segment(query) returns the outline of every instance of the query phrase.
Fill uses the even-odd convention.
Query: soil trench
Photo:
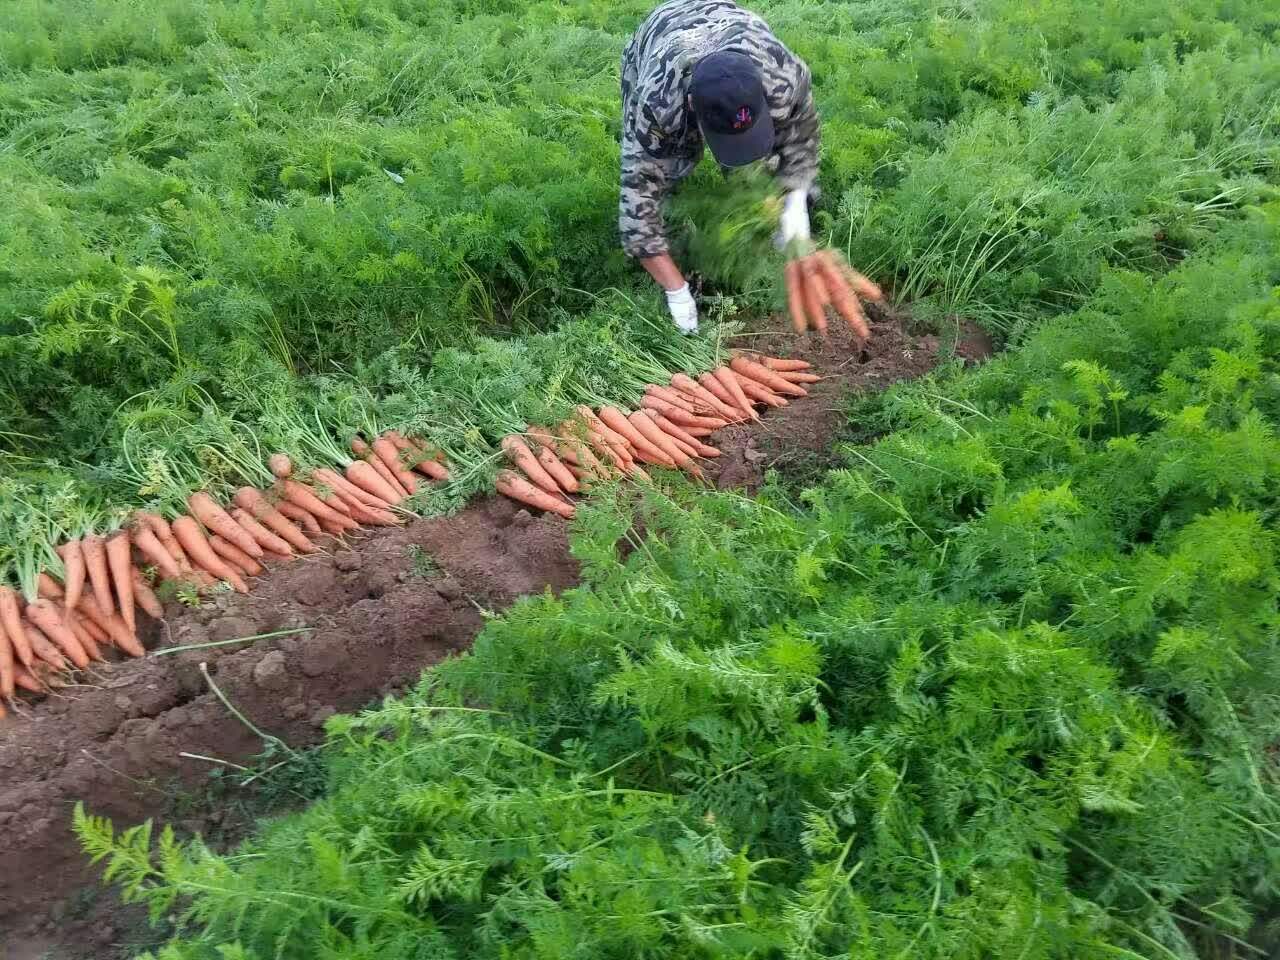
[[[260,730],[296,747],[315,744],[329,715],[361,707],[415,683],[425,668],[467,647],[483,625],[483,611],[501,611],[522,595],[566,588],[578,581],[563,520],[534,516],[503,497],[476,501],[454,517],[417,520],[402,528],[374,530],[320,555],[277,567],[253,583],[249,596],[225,595],[194,609],[170,603],[167,619],[145,639],[152,651],[295,630],[286,635],[101,666],[83,685],[70,687],[0,724],[0,828],[5,838],[4,872],[0,872],[0,940],[5,958],[56,960],[129,956],[138,912],[123,909],[114,894],[103,891],[69,827],[75,802],[123,827],[151,818],[174,819],[180,832],[235,838],[241,827],[223,825],[225,813],[199,791],[215,765],[245,763],[261,753],[264,743],[216,697],[199,668],[202,661],[220,692]],[[865,353],[844,333],[825,341],[760,331],[737,342],[757,350],[808,359],[824,380],[812,386],[810,396],[764,415],[763,424],[727,428],[710,439],[724,454],[706,467],[717,486],[755,490],[769,468],[825,467],[850,393],[921,375],[939,362],[938,337],[910,335],[896,318],[881,314]],[[978,359],[987,350],[979,340],[955,352]]]

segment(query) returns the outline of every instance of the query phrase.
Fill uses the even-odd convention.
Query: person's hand
[[[678,329],[687,334],[697,333],[698,316],[696,303],[687,282],[678,289],[664,291],[671,316]]]
[[[794,243],[808,241],[810,237],[810,223],[808,211],[808,190],[792,190],[785,196],[778,231],[775,241],[778,249],[785,249]]]

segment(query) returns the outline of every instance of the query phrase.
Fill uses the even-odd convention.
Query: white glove
[[[794,241],[807,241],[810,237],[810,225],[807,200],[808,190],[798,189],[789,192],[784,199],[783,208],[780,220],[779,229],[775,238],[775,244],[780,251]]]
[[[686,283],[681,287],[675,290],[664,291],[673,321],[679,330],[688,334],[697,333],[698,316],[696,303],[690,291],[689,285]]]

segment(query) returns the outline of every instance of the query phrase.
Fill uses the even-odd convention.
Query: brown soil
[[[276,569],[254,583],[250,596],[226,595],[193,611],[171,603],[167,623],[146,640],[152,650],[293,630],[287,635],[104,666],[87,684],[66,690],[0,726],[0,828],[5,838],[5,869],[0,875],[0,940],[6,958],[66,960],[128,956],[140,918],[100,887],[68,825],[77,800],[123,827],[155,816],[189,832],[231,841],[244,830],[225,797],[216,802],[206,788],[217,761],[240,765],[263,753],[264,742],[222,704],[199,671],[203,661],[219,690],[261,731],[296,747],[317,743],[325,719],[337,711],[351,711],[415,682],[425,667],[468,647],[483,623],[483,612],[503,610],[521,595],[569,587],[578,577],[561,520],[530,515],[503,498],[488,498],[449,518],[419,520],[399,529],[375,531],[328,553]],[[743,337],[738,345],[808,359],[825,379],[805,398],[765,416],[763,425],[731,427],[711,439],[724,453],[707,471],[718,486],[756,489],[769,468],[806,473],[825,464],[850,394],[920,375],[938,362],[938,338],[911,335],[896,318],[878,314],[866,353],[840,333],[827,342],[766,330]]]

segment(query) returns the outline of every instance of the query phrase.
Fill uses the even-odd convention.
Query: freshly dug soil
[[[249,596],[223,596],[194,610],[170,603],[167,621],[145,639],[152,651],[297,630],[285,635],[114,664],[0,725],[0,818],[6,869],[0,873],[0,944],[13,960],[102,960],[130,955],[139,942],[140,916],[100,886],[68,825],[75,801],[125,827],[152,817],[228,842],[250,828],[205,789],[215,766],[246,763],[263,752],[264,742],[218,700],[199,668],[202,661],[221,693],[258,729],[295,747],[317,743],[327,716],[360,707],[414,683],[426,667],[468,647],[483,624],[482,611],[501,611],[522,595],[570,587],[578,578],[562,520],[533,516],[510,501],[495,497],[476,502],[454,517],[418,520],[402,528],[373,531],[323,554],[277,567],[253,583]],[[938,338],[911,335],[897,318],[877,313],[871,342],[864,352],[845,334],[835,333],[829,342],[760,329],[735,345],[809,360],[825,379],[808,396],[765,415],[763,425],[730,427],[710,439],[724,454],[706,469],[717,486],[755,490],[769,468],[807,472],[825,465],[850,393],[921,375],[938,362]]]

